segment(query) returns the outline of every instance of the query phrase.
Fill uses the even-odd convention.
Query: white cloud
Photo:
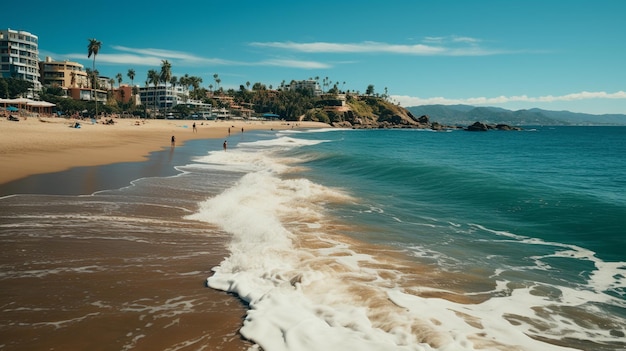
[[[512,96],[484,97],[478,97],[458,99],[451,99],[443,97],[437,97],[423,98],[404,95],[391,95],[392,99],[399,102],[403,106],[413,106],[437,104],[448,105],[460,104],[475,105],[496,105],[517,102],[544,103],[567,101],[573,101],[595,99],[626,99],[626,92],[622,91],[618,91],[614,93],[600,92],[590,92],[585,91],[581,92],[557,96],[550,95],[535,97],[530,97],[526,95]]]
[[[269,60],[261,61],[253,65],[268,66],[288,67],[292,68],[313,69],[324,69],[332,67],[328,64],[312,61],[291,60],[281,59],[273,59]]]
[[[250,44],[259,47],[266,47],[277,48],[310,53],[358,53],[377,52],[402,53],[423,54],[421,55],[433,54],[441,50],[441,49],[420,44],[416,45],[397,45],[375,42],[351,43],[338,43],[320,42],[306,43],[284,42],[274,42],[260,43],[259,42]]]
[[[429,43],[437,43],[439,44],[444,42],[445,38],[446,37],[425,37],[423,40],[424,42]]]
[[[133,48],[121,46],[112,46],[113,49],[123,53],[98,53],[96,61],[100,64],[127,65],[160,67],[163,60],[169,60],[173,66],[181,67],[196,66],[270,66],[285,67],[305,69],[325,69],[332,66],[325,63],[307,60],[281,59],[273,59],[247,62],[227,60],[215,58],[206,58],[185,52],[153,48]],[[85,54],[64,54],[68,59],[81,60],[85,60]]]
[[[399,54],[423,56],[470,56],[502,54],[507,52],[500,50],[491,50],[478,47],[476,44],[479,40],[466,37],[455,37],[450,40],[455,43],[471,44],[467,46],[457,47],[453,45],[448,46],[442,45],[448,40],[445,38],[428,37],[424,42],[437,44],[439,45],[416,44],[409,45],[405,44],[392,44],[379,42],[367,41],[356,43],[343,43],[321,42],[300,43],[292,42],[254,42],[249,44],[253,46],[268,48],[274,48],[307,53],[378,53]]]
[[[98,54],[95,61],[99,64],[103,63],[116,64],[128,64],[142,66],[161,66],[161,59],[157,57],[149,57],[130,54]],[[73,59],[82,59],[86,58],[84,54],[69,54],[69,57]]]
[[[182,52],[163,49],[149,48],[132,48],[121,46],[113,46],[112,48],[119,51],[131,52],[137,54],[148,56],[160,57],[164,58],[190,60],[190,61],[197,60],[201,60],[201,58],[195,56],[188,53]]]

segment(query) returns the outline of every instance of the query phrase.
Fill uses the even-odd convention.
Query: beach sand
[[[329,127],[327,124],[312,122],[250,121],[239,120],[235,121],[148,120],[128,119],[115,119],[116,123],[110,126],[100,123],[92,124],[89,120],[81,121],[81,128],[70,127],[78,120],[59,118],[42,118],[30,117],[17,122],[9,121],[5,118],[0,119],[0,163],[3,169],[0,173],[0,185],[30,175],[62,171],[72,167],[101,165],[121,162],[142,161],[150,152],[170,147],[171,136],[175,136],[177,145],[191,139],[226,138],[230,131],[231,135],[239,133],[243,130],[309,128]],[[197,132],[193,132],[192,124],[196,122]]]
[[[135,206],[131,213],[125,207],[114,213],[110,206],[101,206],[98,197],[51,197],[7,196],[0,203],[0,261],[4,274],[0,280],[0,305],[4,308],[0,322],[0,348],[4,350],[80,350],[198,350],[203,349],[244,350],[252,346],[237,333],[243,322],[246,306],[235,296],[208,288],[204,285],[211,268],[217,266],[228,254],[229,235],[207,224],[180,220],[185,212],[157,211],[153,208],[168,208],[168,197],[161,198],[162,206],[151,207]],[[30,118],[16,122],[0,119],[0,165],[0,184],[10,183],[28,176],[62,171],[81,166],[99,166],[121,162],[143,162],[150,152],[170,148],[170,137],[174,135],[178,146],[191,139],[224,138],[247,131],[257,129],[283,129],[328,127],[319,123],[219,121],[196,121],[197,133],[191,128],[194,121],[117,119],[115,125],[93,124],[81,120],[81,128],[70,128],[75,121],[58,118]],[[150,219],[140,230],[135,231],[123,221],[133,222],[133,215],[142,223]],[[40,215],[47,224],[43,227],[31,224],[30,213]]]

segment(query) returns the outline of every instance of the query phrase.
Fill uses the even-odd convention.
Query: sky
[[[128,69],[136,70],[135,84],[144,85],[149,69],[160,70],[163,59],[171,63],[173,76],[181,77],[186,74],[202,78],[201,86],[216,88],[215,73],[221,81],[219,87],[238,89],[242,85],[260,83],[277,88],[281,83],[318,77],[338,83],[338,89],[363,92],[372,84],[376,93],[389,95],[392,100],[405,107],[429,104],[462,104],[500,107],[513,110],[535,108],[601,114],[626,112],[626,1],[620,0],[477,0],[293,1],[212,0],[128,2],[80,1],[57,2],[30,0],[26,9],[18,1],[0,6],[9,16],[1,16],[0,28],[26,31],[39,37],[40,59],[71,60],[92,69],[93,58],[87,58],[89,39],[94,38],[103,43],[94,63],[101,76],[115,77],[120,72],[129,84]]]

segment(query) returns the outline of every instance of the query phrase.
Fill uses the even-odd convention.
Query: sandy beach
[[[0,324],[0,338],[3,350],[89,349],[94,350],[193,350],[205,349],[235,351],[246,350],[252,345],[238,334],[246,309],[244,304],[231,294],[207,288],[206,279],[227,255],[230,236],[212,225],[184,219],[208,193],[202,189],[182,189],[180,179],[168,177],[144,182],[128,193],[114,190],[104,196],[5,196],[0,203],[0,225],[2,229],[0,263],[4,267],[0,287],[0,305],[4,306]],[[29,118],[14,122],[0,118],[0,161],[3,165],[0,184],[8,184],[32,175],[41,175],[49,187],[64,187],[49,181],[54,173],[81,166],[101,166],[122,163],[149,163],[149,153],[161,150],[184,150],[183,144],[193,139],[228,138],[251,130],[328,127],[324,124],[271,121],[196,121],[197,132],[192,129],[194,121],[117,119],[114,125],[81,121],[81,128],[70,128],[77,121],[60,118]],[[172,135],[176,138],[175,149],[170,144]]]
[[[266,129],[318,128],[329,126],[323,123],[311,122],[260,121],[209,121],[114,119],[115,123],[111,125],[100,123],[93,124],[88,120],[79,120],[60,118],[43,118],[29,117],[18,122],[10,121],[5,118],[0,119],[0,162],[3,166],[3,170],[0,174],[0,185],[31,175],[62,171],[73,167],[102,165],[119,162],[141,161],[151,152],[170,147],[171,137],[175,136],[176,144],[180,145],[187,140],[213,138],[226,138],[230,131],[231,135],[251,130]],[[77,121],[81,124],[80,128],[71,128]],[[192,127],[195,121],[197,129],[195,133]]]

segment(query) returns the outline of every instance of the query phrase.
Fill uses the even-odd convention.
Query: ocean
[[[331,129],[246,132],[229,137],[229,150],[221,150],[221,140],[195,140],[178,149],[156,153],[149,162],[75,170],[19,183],[26,189],[53,179],[91,179],[76,195],[65,185],[0,199],[1,285],[0,350],[38,349],[24,340],[34,335],[50,346],[72,347],[72,342],[51,335],[93,328],[93,334],[113,334],[106,350],[202,350],[207,349],[326,350],[626,350],[626,127],[562,127],[527,127],[522,131],[465,132],[404,129],[357,130]],[[193,286],[193,293],[182,294],[180,286]],[[235,330],[211,332],[230,324]],[[129,180],[110,179],[122,173]]]

